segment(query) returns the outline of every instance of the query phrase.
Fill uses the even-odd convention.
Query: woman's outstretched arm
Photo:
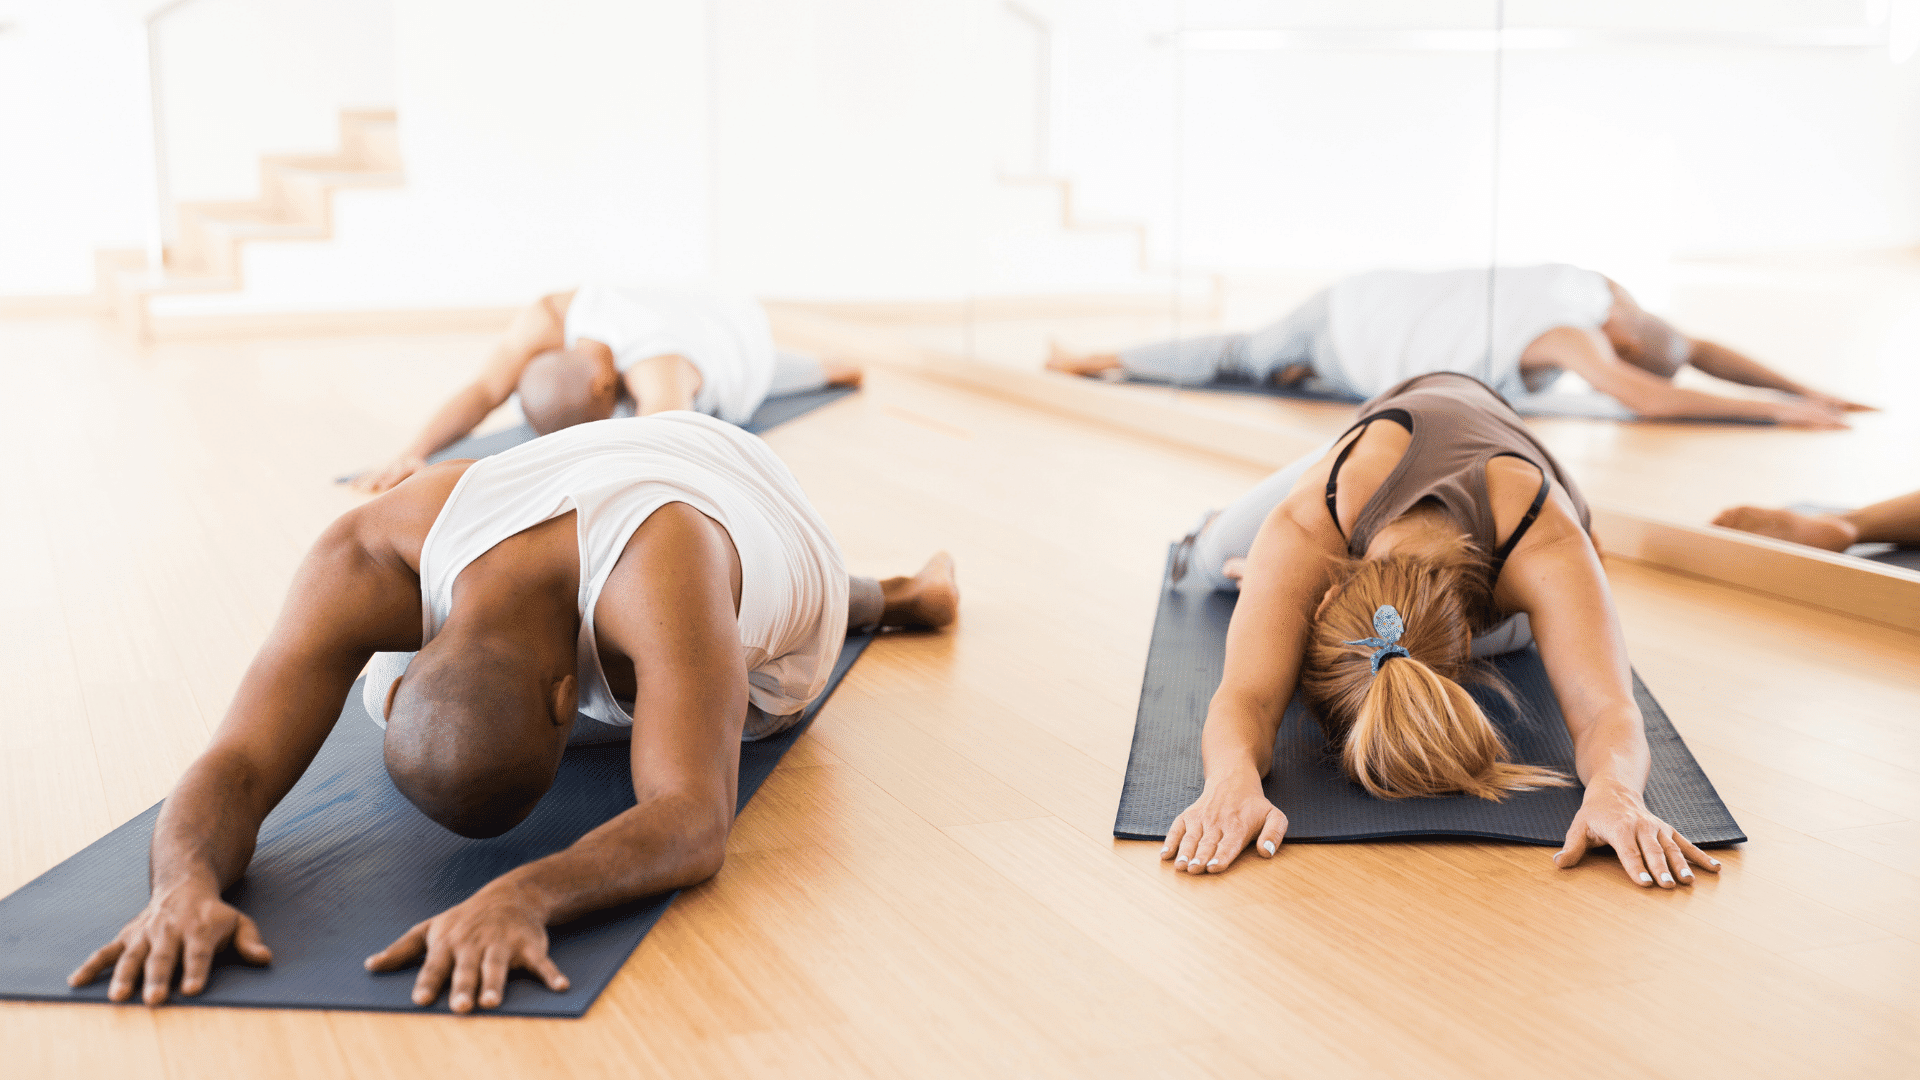
[[[1694,880],[1689,863],[1717,872],[1718,863],[1648,810],[1642,798],[1650,763],[1643,718],[1635,700],[1623,636],[1598,554],[1563,502],[1556,498],[1509,560],[1501,576],[1497,597],[1503,608],[1526,611],[1574,745],[1576,769],[1585,788],[1582,804],[1554,861],[1562,869],[1578,864],[1590,844],[1610,844],[1630,879],[1643,887],[1671,888]]]
[[[1174,821],[1162,850],[1162,860],[1174,860],[1177,869],[1196,874],[1225,871],[1251,841],[1262,857],[1271,857],[1285,837],[1286,816],[1266,798],[1261,783],[1271,767],[1272,749],[1278,727],[1297,684],[1312,612],[1327,588],[1334,560],[1328,556],[1330,539],[1317,533],[1313,510],[1323,522],[1326,510],[1314,500],[1293,496],[1279,504],[1263,525],[1246,559],[1239,598],[1228,632],[1222,681],[1211,701],[1202,736],[1205,787],[1201,796]],[[1329,521],[1323,532],[1336,533]]]

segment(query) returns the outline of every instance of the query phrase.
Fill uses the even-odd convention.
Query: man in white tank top
[[[142,988],[148,1004],[163,1001],[177,960],[184,994],[199,992],[213,951],[230,944],[256,963],[268,956],[254,925],[219,897],[245,871],[261,822],[312,761],[369,658],[395,658],[367,704],[386,729],[384,759],[395,786],[431,818],[466,837],[496,836],[520,822],[552,783],[563,752],[579,726],[629,734],[636,805],[559,853],[516,868],[367,961],[373,970],[394,970],[424,955],[414,1001],[429,1005],[445,983],[456,1012],[498,1005],[508,967],[526,967],[558,991],[566,979],[546,956],[546,927],[600,908],[694,884],[718,872],[736,804],[738,742],[782,731],[825,686],[848,626],[942,627],[956,618],[958,597],[950,558],[938,554],[914,578],[848,579],[837,545],[787,469],[758,438],[706,415],[685,411],[583,424],[483,460],[441,462],[337,520],[310,550],[270,637],[248,670],[218,732],[166,801],[154,832],[149,906],[73,975],[76,986],[114,969],[110,997],[124,1001]]]
[[[701,412],[744,425],[765,399],[836,386],[859,385],[861,369],[775,348],[762,307],[748,297],[697,287],[630,288],[591,284],[544,297],[520,312],[474,382],[448,400],[413,441],[388,464],[353,478],[356,489],[381,493],[425,466],[428,457],[467,435],[494,410],[517,394],[529,425],[541,436],[581,422],[683,409]]]
[[[1251,333],[1202,335],[1109,353],[1076,355],[1055,347],[1048,368],[1082,376],[1117,374],[1183,385],[1205,384],[1223,376],[1243,381],[1303,384],[1356,402],[1370,399],[1411,377],[1444,370],[1468,374],[1491,386],[1524,412],[1529,397],[1544,391],[1567,370],[1621,403],[1623,418],[1761,420],[1807,428],[1843,428],[1845,413],[1868,408],[1816,391],[1723,346],[1686,336],[1638,306],[1626,291],[1600,273],[1565,264],[1427,271],[1376,270],[1344,278],[1312,297],[1276,323]],[[1687,364],[1725,381],[1782,392],[1783,398],[1759,401],[1712,394],[1674,385],[1673,377]]]

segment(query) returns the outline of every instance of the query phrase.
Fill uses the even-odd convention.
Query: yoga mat
[[[746,424],[740,426],[749,433],[760,434],[838,400],[856,391],[858,387],[827,387],[822,389],[766,399]],[[481,436],[469,436],[428,457],[429,464],[449,460],[488,457],[534,439],[537,435],[529,424],[522,424]],[[337,478],[336,483],[349,483],[360,474],[356,473]]]
[[[1699,419],[1695,418],[1653,419],[1637,417],[1616,399],[1596,392],[1578,393],[1544,392],[1510,400],[1520,415],[1547,418],[1585,418],[1654,423],[1770,425],[1772,421],[1735,419]],[[1246,394],[1309,401],[1358,405],[1364,400],[1328,389],[1317,379],[1311,377],[1291,386],[1226,377],[1206,383],[1180,385],[1153,380],[1133,378],[1121,380],[1130,384],[1220,393]]]
[[[169,997],[170,1004],[422,1012],[409,998],[418,967],[375,976],[361,964],[415,924],[464,900],[481,886],[516,866],[555,852],[634,804],[627,743],[576,747],[567,751],[554,785],[528,819],[500,838],[466,840],[429,821],[392,787],[383,766],[381,729],[365,713],[356,684],[339,721],[306,773],[264,823],[255,855],[245,877],[224,895],[257,922],[275,960],[256,969],[224,953],[202,995]],[[64,978],[146,904],[148,854],[157,805],[0,901],[0,999],[106,1002],[108,978],[71,990]],[[502,1006],[489,1014],[581,1017],[678,894],[670,893],[608,909],[550,929],[550,956],[572,982],[569,991],[555,994],[521,971],[510,978]],[[737,804],[743,809],[871,640],[871,632],[848,637],[827,687],[795,727],[777,737],[742,745]],[[444,991],[430,1011],[448,1012]]]
[[[1559,847],[1582,801],[1579,787],[1515,793],[1499,804],[1468,796],[1394,800],[1376,799],[1348,779],[1329,758],[1319,726],[1297,696],[1287,709],[1277,736],[1265,793],[1290,819],[1286,842],[1330,842],[1444,836],[1496,839]],[[1179,583],[1164,583],[1149,652],[1132,747],[1114,831],[1120,839],[1163,840],[1172,822],[1203,790],[1200,737],[1208,703],[1221,678],[1226,633],[1237,595],[1213,592],[1196,574]],[[1745,837],[1664,713],[1635,674],[1634,693],[1645,718],[1653,765],[1644,798],[1652,811],[1702,848],[1742,842]],[[1495,695],[1477,687],[1471,692],[1512,743],[1518,761],[1555,767],[1574,775],[1572,746],[1537,649],[1531,648],[1496,659],[1496,666],[1514,687],[1525,707],[1519,715]]]

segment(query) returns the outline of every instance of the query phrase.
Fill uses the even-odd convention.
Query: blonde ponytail
[[[1389,799],[1462,793],[1499,802],[1509,792],[1568,785],[1571,781],[1552,769],[1510,763],[1508,746],[1473,697],[1462,686],[1415,658],[1396,658],[1381,665],[1364,695],[1339,753],[1344,772],[1374,796]]]
[[[1474,626],[1492,611],[1486,556],[1462,537],[1458,543],[1419,555],[1352,561],[1313,617],[1300,687],[1350,778],[1379,798],[1406,798],[1462,793],[1497,801],[1510,792],[1572,784],[1566,776],[1554,770],[1511,762],[1511,749],[1462,683],[1485,683],[1511,701],[1510,688],[1470,655]],[[1383,606],[1393,611],[1391,621],[1378,622]]]

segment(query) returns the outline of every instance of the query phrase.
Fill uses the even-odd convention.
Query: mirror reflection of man
[[[762,307],[749,298],[701,288],[627,288],[583,284],[579,289],[547,295],[520,311],[476,379],[447,401],[408,446],[386,465],[356,476],[353,486],[370,494],[385,491],[425,466],[428,457],[469,434],[489,414],[517,394],[528,423],[540,436],[576,424],[621,416],[690,409],[743,425],[767,398],[861,383],[860,368],[775,348]]]
[[[1805,386],[1730,348],[1688,336],[1640,307],[1621,286],[1596,272],[1565,264],[1424,272],[1377,270],[1345,278],[1316,294],[1276,323],[1251,333],[1203,335],[1102,354],[1072,354],[1055,346],[1048,368],[1087,377],[1117,374],[1184,385],[1207,383],[1220,376],[1292,386],[1313,377],[1315,386],[1356,401],[1367,400],[1412,376],[1454,370],[1478,378],[1517,404],[1546,391],[1563,372],[1573,372],[1638,418],[1759,420],[1814,429],[1846,428],[1845,413],[1871,409]],[[1783,396],[1766,401],[1737,398],[1676,386],[1673,377],[1686,365],[1728,382],[1777,391]]]

